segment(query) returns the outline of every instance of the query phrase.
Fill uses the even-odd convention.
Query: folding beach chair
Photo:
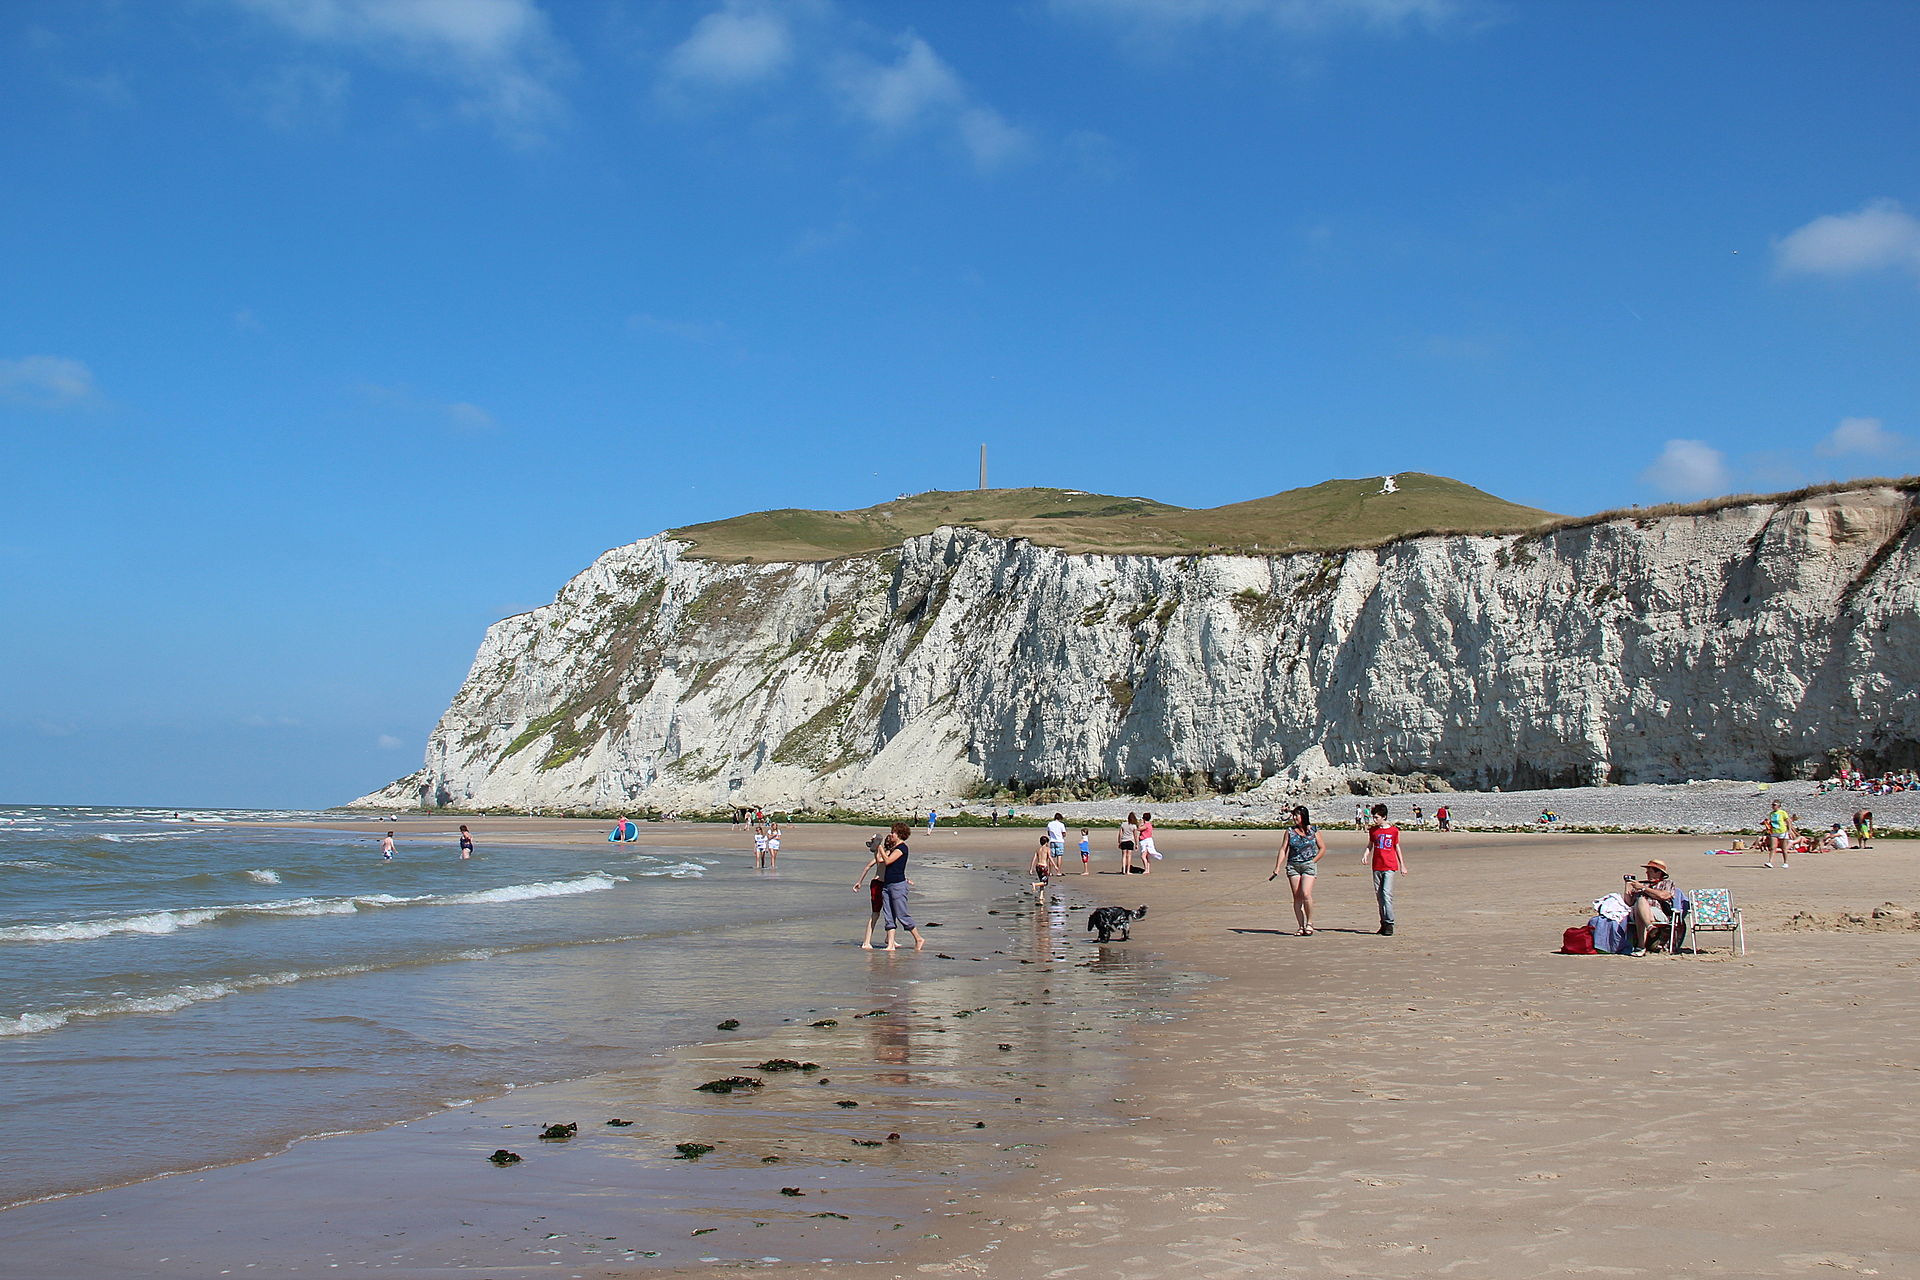
[[[1684,913],[1676,919],[1674,930],[1676,939],[1684,939],[1675,944],[1676,951],[1681,945],[1698,955],[1697,934],[1701,932],[1721,932],[1731,934],[1730,947],[1736,947],[1739,955],[1746,955],[1742,911],[1732,903],[1730,889],[1701,889],[1692,891]]]

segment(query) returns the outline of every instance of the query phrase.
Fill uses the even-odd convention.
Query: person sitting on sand
[[[1627,878],[1621,894],[1630,907],[1634,941],[1632,956],[1645,956],[1649,941],[1654,929],[1671,926],[1670,907],[1678,891],[1664,863],[1658,860],[1649,860],[1644,868],[1648,874],[1644,879]]]

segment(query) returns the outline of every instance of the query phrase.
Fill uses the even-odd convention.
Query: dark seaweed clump
[[[696,1087],[696,1091],[703,1091],[719,1095],[725,1095],[737,1090],[759,1089],[764,1082],[755,1078],[737,1075],[706,1082]]]
[[[813,1027],[824,1028],[838,1027],[839,1023],[836,1019],[828,1018],[813,1021],[809,1025]]]
[[[545,1127],[538,1136],[540,1141],[555,1142],[563,1142],[569,1140],[578,1133],[578,1123],[568,1123],[564,1124],[551,1124]]]
[[[506,1149],[498,1149],[487,1158],[498,1166],[504,1167],[522,1162],[522,1157],[518,1154]]]
[[[792,1197],[802,1196],[806,1194],[804,1191],[796,1187],[784,1187],[780,1189],[780,1195]]]
[[[738,1019],[729,1018],[717,1024],[716,1029],[724,1031],[730,1031],[738,1029],[740,1023]]]
[[[820,1064],[812,1062],[801,1062],[786,1058],[775,1058],[758,1063],[758,1069],[768,1072],[813,1071],[820,1069]]]
[[[688,1160],[694,1160],[715,1150],[714,1145],[695,1142],[685,1142],[676,1144],[677,1155],[673,1159]]]

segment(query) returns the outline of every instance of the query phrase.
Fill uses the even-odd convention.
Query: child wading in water
[[[1032,873],[1034,881],[1033,887],[1036,893],[1044,893],[1051,873],[1051,843],[1043,832],[1034,853]]]

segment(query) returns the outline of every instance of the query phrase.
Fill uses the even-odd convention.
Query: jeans
[[[909,886],[904,881],[884,884],[882,888],[881,910],[883,927],[890,932],[901,927],[912,931],[916,926],[907,908]]]
[[[1398,873],[1392,870],[1376,870],[1372,872],[1381,925],[1393,925],[1395,921],[1393,906],[1393,882]]]

